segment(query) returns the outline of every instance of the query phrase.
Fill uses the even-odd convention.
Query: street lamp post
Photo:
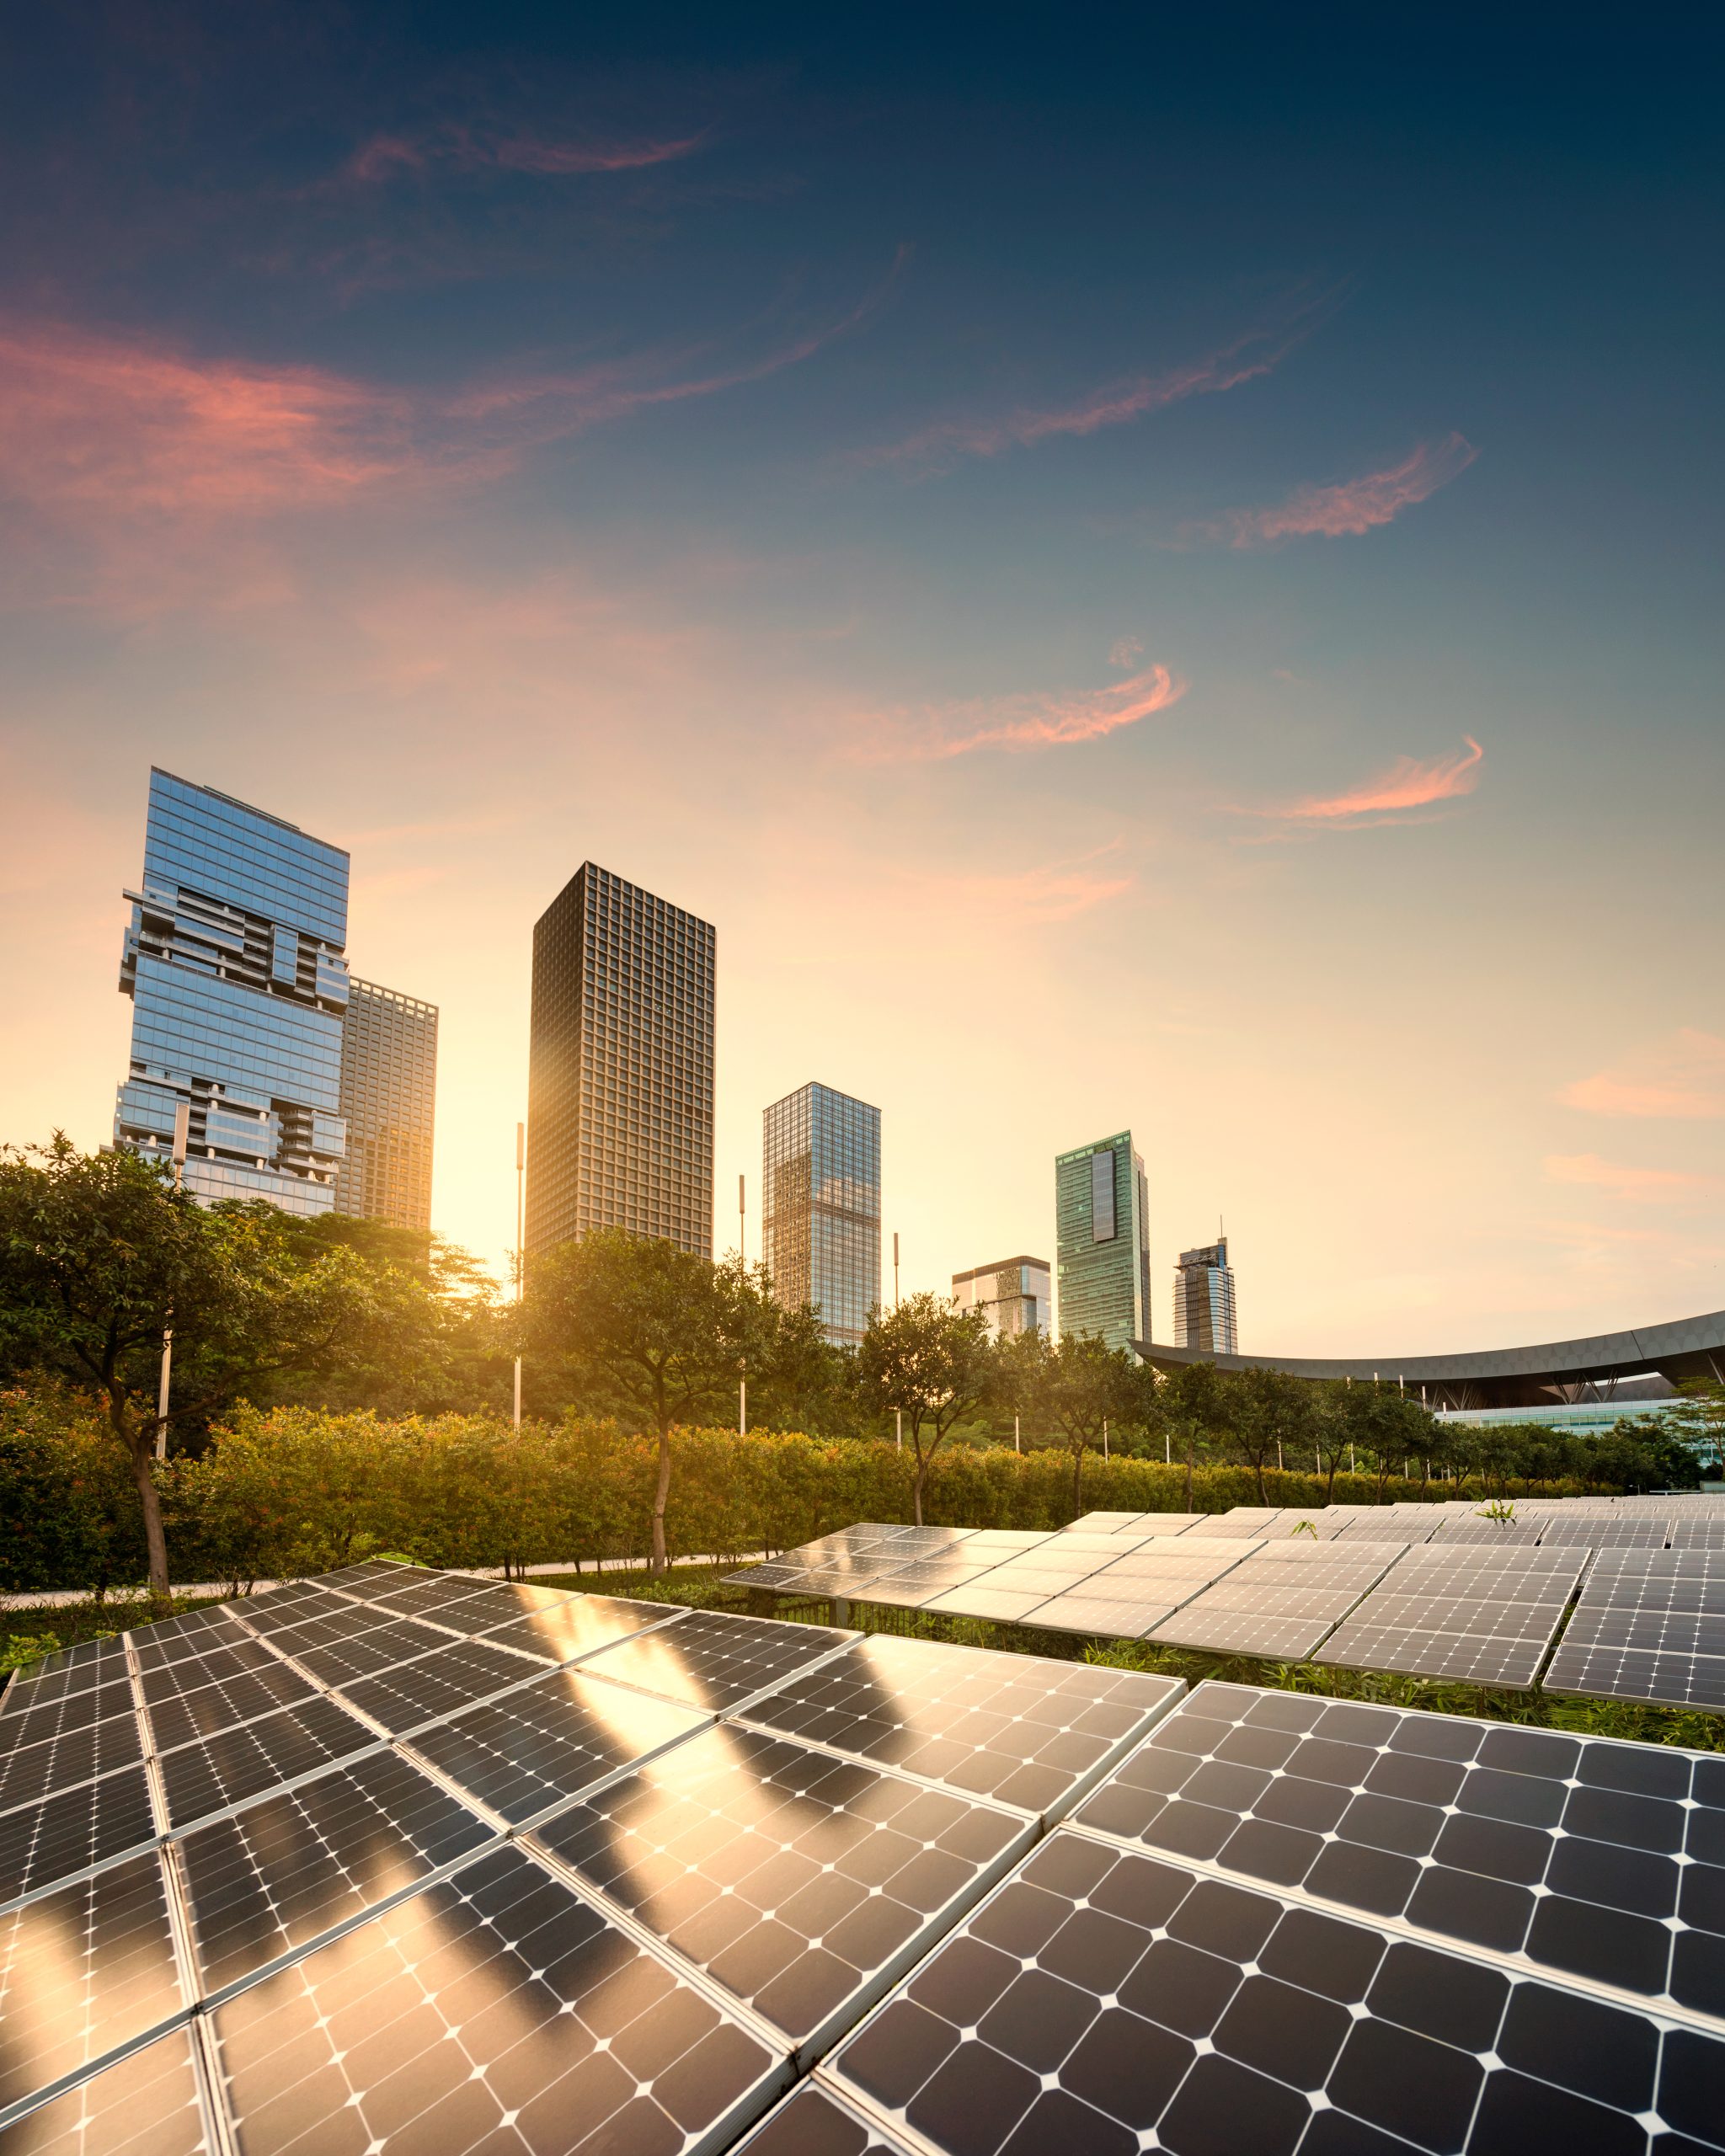
[[[158,1407],[155,1456],[159,1460],[166,1460],[170,1390],[173,1331],[171,1325],[164,1330],[158,1390]],[[188,1148],[190,1102],[182,1100],[176,1104],[172,1155],[175,1192],[183,1188],[183,1171]]]
[[[900,1261],[899,1233],[895,1230],[893,1238],[894,1307],[898,1308],[900,1300]]]
[[[516,1150],[517,1187],[517,1236],[515,1253],[515,1297],[518,1326],[524,1286],[524,1221],[525,1123],[518,1121]],[[514,1361],[513,1425],[517,1433],[521,1428],[522,1401],[522,1363],[519,1348]]]

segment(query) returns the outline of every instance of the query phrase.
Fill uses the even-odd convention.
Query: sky
[[[761,1108],[812,1078],[881,1107],[886,1233],[900,1232],[905,1292],[1008,1254],[1052,1255],[1054,1154],[1130,1128],[1148,1171],[1156,1336],[1169,1337],[1173,1259],[1226,1223],[1248,1352],[1394,1355],[1561,1338],[1725,1306],[1725,1013],[1720,1010],[1722,317],[1721,26],[1701,9],[1123,8],[800,8],[72,5],[13,23],[0,114],[0,1140],[107,1139],[130,1027],[116,977],[152,762],[248,800],[351,851],[354,969],[441,1006],[434,1225],[497,1266],[512,1238],[532,921],[587,857],[714,922],[718,938],[717,1243],[734,1245],[736,1174],[759,1189]]]

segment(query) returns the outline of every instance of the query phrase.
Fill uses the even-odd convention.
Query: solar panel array
[[[1469,1502],[1290,1508],[1242,1507],[1223,1514],[1092,1513],[1058,1533],[900,1528],[865,1523],[731,1576],[734,1583],[789,1596],[815,1596],[1279,1661],[1308,1660],[1509,1690],[1532,1687],[1560,1637],[1549,1680],[1551,1689],[1725,1712],[1725,1506],[1716,1500],[1569,1500],[1507,1508],[1507,1518]]]
[[[1132,1749],[1184,1689],[1173,1680],[966,1650],[882,1642],[905,1663],[905,1701],[890,1727],[868,1712],[889,1684],[889,1661],[868,1660],[844,1718],[819,1680],[873,1646],[849,1631],[516,1587],[372,1563],[57,1654],[13,1679],[0,1702],[0,2152],[13,2156],[411,2150],[691,2152],[725,2148],[1065,1811]],[[789,1686],[836,1742],[766,1726]]]

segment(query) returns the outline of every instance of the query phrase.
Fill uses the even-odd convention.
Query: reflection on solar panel
[[[0,2018],[6,2033],[0,2052],[0,2119],[8,2107],[136,2041],[151,2029],[181,2015],[189,2003],[179,1977],[159,1855],[152,1851],[111,1865],[92,1879],[62,1887],[0,1915]]]
[[[176,1844],[203,1992],[216,1993],[414,1886],[494,1839],[494,1831],[398,1755],[381,1752],[188,1833]]]
[[[205,2124],[189,2033],[182,2027],[168,2033],[34,2111],[10,2128],[0,2128],[0,2148],[6,2156],[208,2156],[211,2147]]]
[[[315,1695],[313,1684],[290,1667],[279,1662],[178,1694],[164,1690],[159,1697],[151,1693],[148,1677],[143,1682],[155,1748],[163,1750],[195,1741],[242,1721],[249,1721]]]
[[[275,1634],[273,1644],[319,1684],[336,1687],[455,1643],[453,1636],[425,1624],[401,1620],[378,1621],[380,1611],[351,1612],[339,1628],[320,1623],[315,1638],[309,1639],[298,1629]]]
[[[542,1674],[543,1665],[502,1648],[458,1639],[419,1659],[342,1685],[339,1695],[342,1702],[394,1735],[404,1734],[485,1698],[504,1693]]]
[[[1583,1582],[1578,1602],[1546,1676],[1546,1689],[1556,1692],[1621,1697],[1725,1712],[1725,1554],[1685,1547],[1667,1550],[1617,1550],[1599,1554]]]
[[[1725,2044],[1691,2030],[1660,2038],[1641,2015],[1297,1905],[1097,1844],[1061,1829],[841,2047],[824,2073],[927,2145],[955,2156],[1065,2151],[1118,2156],[1155,2146],[1194,2156],[1365,2156],[1379,2150],[1642,2150],[1652,2116],[1692,2146],[1717,2147]]]
[[[54,1790],[68,1787],[139,1759],[142,1754],[138,1723],[128,1701],[128,1712],[104,1716],[61,1736],[40,1737],[0,1754],[0,1812],[40,1798]],[[53,1711],[41,1709],[37,1713],[14,1718],[21,1725],[49,1726],[39,1718]]]
[[[879,1636],[860,1640],[850,1652],[793,1679],[746,1711],[751,1723],[1049,1819],[1062,1816],[1080,1793],[1142,1736],[1184,1689],[1177,1679]]]
[[[788,2068],[752,2032],[514,1848],[483,1857],[447,1884],[434,1886],[219,2007],[212,2019],[225,2088],[243,2153],[300,2147],[319,2156],[358,2156],[381,2148],[547,2152],[588,2148],[628,2152],[721,2147],[788,2078]]]
[[[733,1711],[761,1692],[846,1646],[855,1636],[828,1627],[793,1625],[710,1611],[691,1613],[676,1625],[638,1635],[597,1655],[590,1665],[600,1675],[665,1699],[715,1712]]]
[[[487,1641],[561,1664],[577,1662],[617,1641],[679,1618],[684,1614],[675,1606],[596,1595],[568,1597],[515,1618],[483,1635]]]
[[[707,1726],[707,1715],[608,1684],[584,1669],[553,1673],[423,1731],[414,1740],[413,1750],[500,1820],[518,1827]]]
[[[1075,1822],[1097,1833],[1406,1924],[1430,1934],[1648,1998],[1651,2002],[1725,2020],[1725,1758],[1214,1683],[1199,1686],[1083,1806]]]
[[[534,1839],[781,2030],[793,2046],[815,2048],[851,2023],[932,1937],[948,1928],[1033,1838],[1033,1823],[1012,1813],[781,1739],[721,1726],[540,1827]]]

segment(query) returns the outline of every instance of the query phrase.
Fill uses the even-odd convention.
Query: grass
[[[168,1615],[179,1615],[226,1598],[219,1595],[177,1596],[165,1612],[152,1604],[147,1592],[141,1590],[111,1593],[99,1600],[92,1597],[66,1604],[33,1607],[8,1613],[0,1609],[0,1625],[7,1628],[0,1636],[0,1682],[13,1669],[24,1667],[48,1654],[87,1641],[104,1638]]]

